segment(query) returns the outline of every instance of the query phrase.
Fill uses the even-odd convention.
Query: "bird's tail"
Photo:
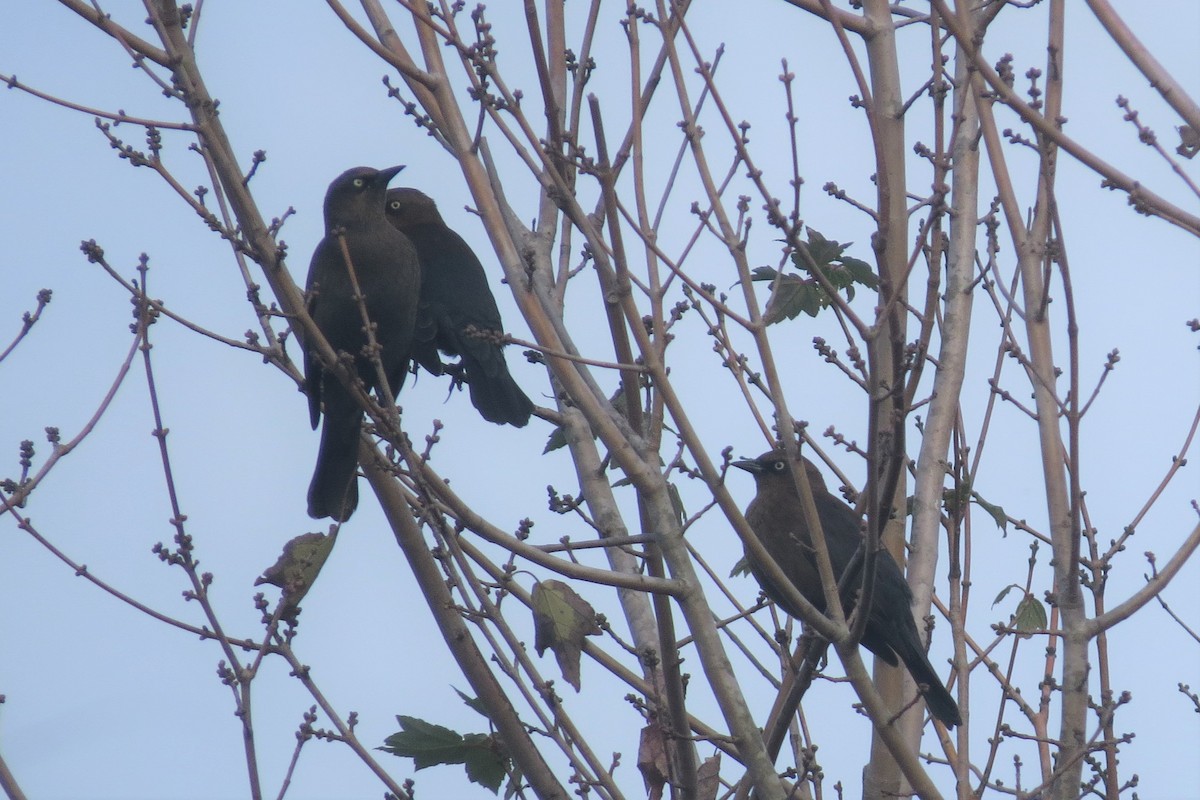
[[[509,372],[500,347],[489,345],[493,352],[477,354],[464,347],[463,358],[471,402],[485,420],[499,424],[509,424],[515,427],[523,427],[528,423],[533,409],[533,404],[516,383]]]
[[[339,523],[349,519],[357,507],[358,497],[356,474],[358,462],[357,457],[361,412],[355,407],[352,418],[343,413],[330,414],[327,410],[322,428],[320,446],[317,462],[308,492],[308,514],[315,519],[330,517]]]
[[[961,715],[957,704],[930,663],[925,653],[917,643],[918,639],[911,641],[906,636],[899,642],[891,642],[893,647],[915,681],[927,687],[922,693],[931,714],[950,728],[962,724]]]

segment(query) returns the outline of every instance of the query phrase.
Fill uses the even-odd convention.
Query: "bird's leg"
[[[461,391],[462,387],[467,383],[466,372],[461,359],[461,361],[444,364],[442,374],[451,376],[451,380],[447,398],[448,398],[457,390]]]

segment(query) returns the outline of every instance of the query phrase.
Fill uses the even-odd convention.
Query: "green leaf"
[[[490,717],[486,708],[479,698],[472,697],[467,695],[455,687],[452,687],[464,702],[469,707],[490,721]]]
[[[843,245],[836,241],[828,239],[810,227],[807,230],[808,238],[807,249],[813,260],[820,266],[825,267],[840,259],[844,252],[852,243]]]
[[[860,259],[844,255],[852,243],[843,244],[836,241],[827,239],[820,233],[808,228],[809,242],[801,245],[816,265],[815,271],[799,251],[793,255],[793,263],[801,270],[810,274],[817,270],[837,288],[846,290],[850,299],[853,299],[853,285],[858,284],[873,290],[878,289],[878,277],[867,262]]]
[[[849,274],[854,282],[873,290],[877,290],[879,281],[877,276],[872,269],[869,264],[859,259],[851,257],[845,257],[841,259],[841,264]]]
[[[466,754],[464,763],[467,776],[470,780],[491,790],[496,795],[506,775],[506,760],[501,758],[494,748],[493,737],[480,734],[469,734],[463,738],[470,747]]]
[[[1020,631],[1029,631],[1044,630],[1047,625],[1047,615],[1045,607],[1038,599],[1031,594],[1026,594],[1018,606],[1015,616],[1015,627]]]
[[[379,749],[397,756],[412,758],[417,770],[441,764],[457,764],[465,762],[467,746],[462,736],[457,732],[445,727],[427,722],[419,718],[399,714],[397,718],[402,730],[387,737],[384,746]]]
[[[1007,515],[1002,506],[992,504],[983,499],[977,492],[971,491],[971,498],[992,517],[998,527],[1007,535]]]
[[[829,298],[823,289],[813,281],[791,274],[784,274],[774,287],[764,315],[764,321],[770,325],[788,319],[792,319],[802,312],[814,317],[825,307],[829,305]]]
[[[508,770],[509,759],[504,755],[499,740],[490,735],[474,733],[463,736],[452,730],[414,717],[397,715],[402,730],[387,737],[384,746],[377,749],[402,757],[412,758],[416,770],[436,765],[463,764],[468,778],[472,781],[486,787],[496,794]]]
[[[964,485],[959,485],[957,488],[953,487],[943,488],[942,495],[942,501],[947,514],[953,517],[958,515],[963,503],[967,502],[969,498],[969,488]]]
[[[1047,614],[1044,604],[1032,594],[1026,593],[1017,584],[1009,584],[1000,591],[992,605],[994,607],[1002,601],[1012,589],[1022,591],[1022,598],[1013,614],[1014,626],[1017,631],[1023,632],[1043,630],[1047,627]],[[1025,633],[1022,637],[1027,638],[1032,634]]]
[[[764,323],[769,324],[774,324],[784,320],[794,318],[803,308],[804,301],[802,295],[806,285],[805,281],[797,276],[789,274],[783,274],[777,283],[773,285],[764,314]]]
[[[815,318],[822,309],[830,305],[829,296],[821,286],[812,281],[802,281],[803,288],[799,293],[800,309],[810,316]]]
[[[774,283],[764,316],[765,324],[774,324],[787,319],[793,319],[803,312],[815,317],[832,303],[832,299],[818,278],[822,278],[837,291],[845,291],[848,300],[854,300],[856,283],[877,291],[878,279],[867,262],[843,255],[852,243],[843,244],[826,238],[818,232],[808,228],[808,243],[799,242],[791,257],[792,264],[802,273],[813,277],[807,279],[800,274],[780,273],[770,267],[765,266],[752,269],[751,278],[755,281],[773,281]]]
[[[996,597],[991,606],[994,607],[1002,601],[1013,588],[1020,589],[1016,584],[1010,584],[1003,588]]]

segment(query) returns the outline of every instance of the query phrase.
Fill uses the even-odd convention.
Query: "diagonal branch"
[[[1142,211],[1155,215],[1196,235],[1200,235],[1200,217],[1184,210],[1142,185],[1139,181],[1119,170],[1061,131],[1057,122],[1048,119],[1022,100],[983,58],[969,32],[943,0],[931,0],[948,27],[964,49],[974,60],[975,68],[993,93],[1042,136],[1048,139],[1077,160],[1103,177],[1105,185],[1126,192],[1132,204]]]
[[[1086,0],[1087,4],[1109,34],[1129,59],[1142,73],[1168,104],[1196,131],[1200,131],[1200,107],[1190,96],[1179,82],[1165,69],[1125,23],[1107,0]]]

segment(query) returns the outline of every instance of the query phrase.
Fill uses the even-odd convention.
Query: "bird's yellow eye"
[[[782,461],[776,461],[772,463],[771,467],[775,472],[780,473],[786,470],[786,463]]]
[[[354,178],[353,183],[354,187],[358,188],[362,188],[365,184],[364,179],[360,178]]]
[[[389,204],[389,208],[393,210],[397,210],[401,207],[399,201],[393,201]]]

